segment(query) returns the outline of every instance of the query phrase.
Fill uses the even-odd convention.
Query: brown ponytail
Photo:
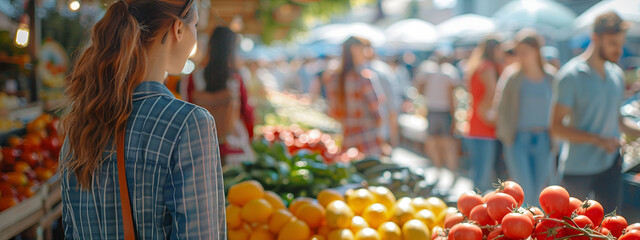
[[[147,68],[147,52],[152,43],[159,38],[165,39],[170,27],[189,3],[195,0],[135,0],[129,3],[119,0],[110,6],[101,20],[93,27],[90,45],[77,59],[67,81],[68,113],[63,119],[62,129],[66,136],[70,148],[62,163],[62,168],[75,174],[81,187],[89,190],[93,173],[103,160],[102,153],[117,132],[125,127],[125,123],[131,113],[133,90],[144,79]],[[182,20],[188,23],[194,19],[194,12],[191,6],[186,7],[190,8]]]

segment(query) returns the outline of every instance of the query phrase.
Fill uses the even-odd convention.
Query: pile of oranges
[[[326,189],[320,192],[316,199],[301,197],[294,199],[287,208],[280,197],[273,192],[267,191],[256,181],[250,180],[235,185],[230,188],[227,197],[229,204],[226,209],[228,240],[409,240],[430,240],[432,232],[436,232],[444,226],[444,217],[457,209],[448,207],[443,201],[437,198],[405,198],[397,199],[386,187],[373,187],[351,190],[347,191],[344,195],[334,190]]]

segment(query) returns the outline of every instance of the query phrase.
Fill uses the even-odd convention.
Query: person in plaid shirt
[[[369,41],[358,37],[350,37],[343,45],[342,66],[337,75],[329,84],[328,89],[328,96],[330,104],[330,115],[339,120],[342,124],[344,140],[342,145],[343,149],[354,147],[366,155],[381,155],[383,152],[382,148],[384,144],[380,129],[382,121],[379,109],[381,103],[384,99],[382,92],[378,89],[376,75],[374,71],[366,67],[367,54],[372,54]]]
[[[60,155],[61,170],[62,217],[65,239],[123,239],[125,235],[124,215],[128,215],[120,194],[127,184],[132,222],[135,239],[226,239],[225,198],[220,156],[214,118],[206,109],[177,99],[164,84],[165,72],[176,74],[181,72],[197,39],[196,25],[198,18],[195,0],[120,0],[109,6],[103,18],[93,27],[91,44],[80,56],[67,80],[68,112],[63,119],[62,130],[66,136]],[[123,138],[122,159],[123,166],[119,164],[115,138]],[[123,175],[127,178],[121,185],[118,176]]]

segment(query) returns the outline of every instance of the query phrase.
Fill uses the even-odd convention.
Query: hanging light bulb
[[[80,7],[81,6],[79,1],[77,0],[73,0],[69,2],[69,9],[72,11],[77,11]]]
[[[29,29],[28,25],[24,24],[20,24],[16,32],[15,42],[17,46],[22,48],[27,46],[29,42]]]

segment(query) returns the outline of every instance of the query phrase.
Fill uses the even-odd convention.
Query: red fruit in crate
[[[11,147],[15,148],[21,145],[22,145],[23,141],[20,137],[13,135],[14,136],[10,136],[7,140],[8,145]]]
[[[499,188],[497,189],[498,191],[509,195],[513,197],[516,202],[518,203],[518,207],[522,205],[524,201],[524,192],[522,188],[518,183],[511,181],[506,181],[501,183]]]
[[[580,208],[580,207],[583,203],[582,201],[576,198],[572,197],[570,197],[570,209],[572,213],[574,212],[578,213],[577,212]]]
[[[46,150],[48,150],[52,152],[59,152],[61,144],[57,137],[53,136],[51,136],[44,138],[42,141],[42,148]]]
[[[544,214],[540,208],[536,207],[530,207],[528,210],[532,212],[534,216],[534,218],[538,218],[543,216]]]
[[[606,228],[602,227],[598,229],[598,233],[599,231],[602,235],[607,236],[611,234],[610,230]]]
[[[11,165],[15,163],[16,159],[18,159],[22,153],[19,149],[10,147],[6,147],[2,149],[3,155],[3,163],[6,164]]]
[[[59,121],[58,119],[53,119],[51,122],[47,123],[46,128],[49,133],[49,135],[53,135],[54,136],[58,135],[58,131]]]
[[[17,195],[17,191],[16,188],[9,183],[7,182],[0,182],[0,192],[1,196],[15,196]]]
[[[21,157],[22,160],[27,163],[33,168],[37,167],[42,161],[42,156],[38,153],[37,152],[25,151]]]
[[[28,186],[33,184],[28,184],[30,185],[19,187],[17,188],[18,194],[19,195],[21,195],[27,198],[29,198],[35,195],[36,194],[36,190],[35,186]]]
[[[484,203],[481,196],[480,196],[476,193],[472,191],[470,191],[463,193],[459,198],[457,204],[457,206],[459,210],[462,214],[466,216],[470,216],[471,211],[477,206],[482,204]]]
[[[34,170],[35,171],[36,179],[38,179],[40,181],[45,181],[52,177],[53,175],[53,171],[47,168],[41,167],[39,167]]]
[[[6,173],[6,174],[8,178],[7,182],[14,186],[15,187],[23,186],[27,184],[28,184],[28,178],[24,173],[14,172],[8,172],[10,173]]]
[[[0,172],[0,183],[2,182],[6,182],[8,180],[8,176],[6,176],[6,174],[2,172]]]
[[[508,214],[512,212],[513,209],[517,208],[517,203],[515,199],[511,196],[507,194],[503,193],[496,193],[488,199],[487,204],[487,209],[490,216],[495,220],[499,222],[502,222],[503,217]]]
[[[592,221],[587,217],[583,215],[578,215],[571,220],[573,221],[568,221],[572,226],[580,228],[586,228],[587,226],[592,229],[596,228],[595,227]],[[565,231],[566,235],[568,236],[581,234],[581,232],[579,231],[567,228]],[[590,238],[586,236],[576,236],[571,238],[571,239],[580,240],[589,240]]]
[[[27,163],[23,161],[17,161],[14,165],[13,171],[16,172],[24,173],[29,171],[32,169],[30,165]]]
[[[604,212],[603,208],[600,203],[594,200],[586,200],[580,207],[577,212],[577,214],[582,215],[583,215],[589,218],[595,226],[599,226],[601,223],[604,217]]]
[[[534,229],[534,224],[530,217],[526,215],[518,213],[510,213],[505,215],[501,223],[502,231],[507,238],[516,239],[525,239],[529,237]]]
[[[640,240],[640,230],[632,230],[628,232],[627,232],[618,239],[620,240]]]
[[[491,192],[486,192],[483,196],[483,201],[486,203],[490,197],[494,195],[497,192],[495,191],[489,191]]]
[[[542,191],[539,197],[539,201],[543,211],[547,214],[554,218],[561,218],[570,215],[571,213],[570,197],[568,192],[563,187],[557,186],[549,186]]]
[[[5,210],[17,204],[18,204],[19,200],[14,196],[2,196],[0,199],[0,212]]]
[[[613,217],[608,217],[604,219],[602,223],[602,227],[605,228],[609,229],[611,233],[614,237],[619,238],[622,234],[623,230],[628,226],[627,222],[625,218],[621,216],[611,216]]]
[[[43,162],[43,166],[48,169],[54,172],[56,171],[58,166],[58,162],[56,160],[50,159],[45,159]]]

